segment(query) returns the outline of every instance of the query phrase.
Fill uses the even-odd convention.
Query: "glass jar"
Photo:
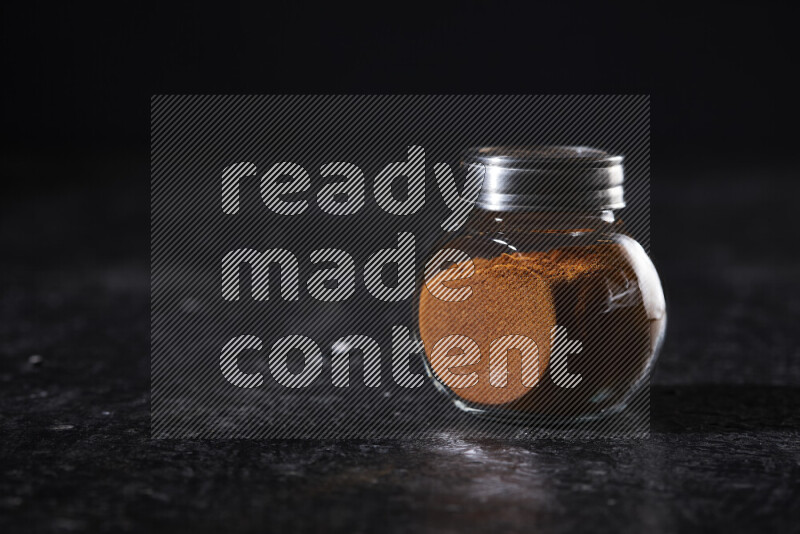
[[[472,213],[460,230],[443,236],[428,256],[413,308],[424,348],[425,369],[435,385],[465,411],[506,419],[589,420],[620,411],[646,381],[663,339],[666,322],[665,302],[658,274],[641,245],[627,235],[614,211],[624,206],[622,157],[583,147],[490,147],[470,150],[463,164],[471,170],[482,169],[483,183]]]

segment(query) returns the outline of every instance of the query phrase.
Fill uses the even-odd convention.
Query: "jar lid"
[[[483,165],[486,173],[476,204],[479,208],[491,211],[589,211],[621,208],[625,206],[623,195],[623,176],[622,156],[611,155],[604,151],[587,147],[549,146],[518,147],[514,146],[493,146],[470,149],[466,154],[463,163],[468,166]]]

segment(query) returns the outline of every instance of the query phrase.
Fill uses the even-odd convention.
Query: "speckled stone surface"
[[[664,279],[670,311],[670,330],[652,390],[652,431],[650,439],[633,441],[479,440],[446,432],[424,440],[374,441],[218,441],[150,440],[146,180],[117,195],[125,200],[92,210],[91,202],[109,192],[58,192],[18,204],[3,214],[3,289],[0,304],[0,525],[2,532],[76,531],[213,532],[239,531],[378,532],[683,532],[687,530],[789,532],[800,524],[800,306],[798,255],[791,246],[794,216],[746,176],[738,181],[699,181],[677,191],[654,181],[653,254]]]

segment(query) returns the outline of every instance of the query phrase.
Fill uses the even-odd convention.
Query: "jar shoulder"
[[[655,266],[641,244],[626,233],[619,231],[573,231],[569,232],[527,231],[485,231],[468,229],[445,236],[436,243],[426,258],[426,266],[441,250],[450,249],[459,251],[462,258],[470,257],[476,269],[493,267],[502,264],[516,265],[550,280],[568,278],[573,274],[588,275],[605,279],[611,291],[616,291],[618,285],[624,289],[632,285],[636,287],[651,318],[665,317],[666,307],[661,281]]]

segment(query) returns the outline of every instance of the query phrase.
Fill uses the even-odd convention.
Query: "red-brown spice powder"
[[[621,276],[635,281],[635,275],[622,259],[615,244],[603,244],[594,246],[562,248],[548,251],[505,254],[492,258],[474,258],[474,276],[442,284],[453,289],[470,286],[473,292],[469,299],[457,303],[436,299],[425,286],[421,291],[419,306],[419,327],[428,360],[437,377],[463,400],[480,405],[505,405],[518,409],[551,413],[574,413],[596,408],[596,402],[590,407],[585,404],[600,391],[606,391],[605,405],[615,401],[641,373],[647,359],[650,325],[641,303],[610,313],[606,310],[608,293],[606,279]],[[522,384],[522,359],[520,350],[510,349],[507,354],[508,376],[506,387],[495,387],[490,382],[489,354],[491,341],[510,335],[522,335],[533,340],[538,348],[538,381],[530,387]],[[582,340],[585,349],[570,364],[570,372],[582,371],[584,381],[574,390],[556,388],[547,376],[551,353],[551,333],[556,324],[567,328],[570,338]],[[467,336],[477,344],[481,355],[479,362],[445,371],[450,360],[442,354],[431,354],[436,341],[451,335]],[[458,375],[473,372],[478,374],[478,384],[464,388],[458,388]]]

